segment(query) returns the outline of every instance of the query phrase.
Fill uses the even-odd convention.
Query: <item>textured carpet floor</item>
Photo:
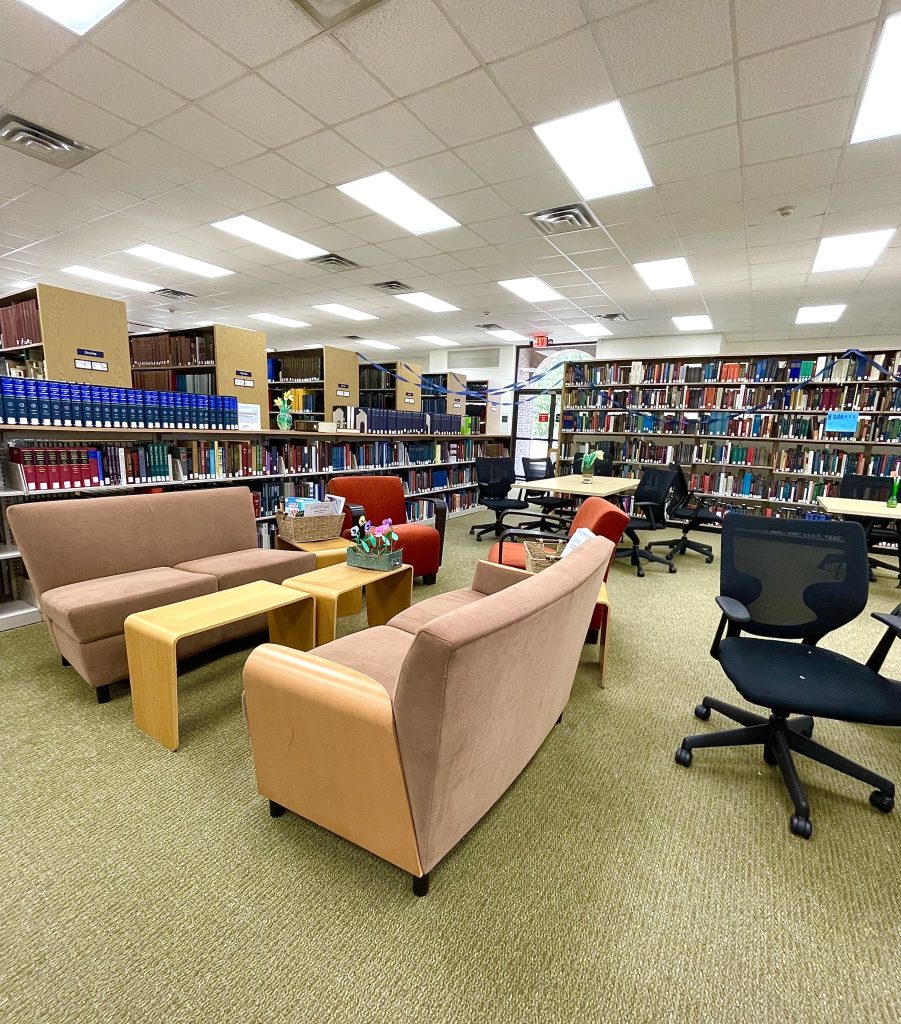
[[[688,555],[672,577],[655,566],[642,581],[622,562],[610,574],[614,615],[606,691],[597,687],[596,651],[586,647],[566,715],[516,785],[435,871],[428,899],[411,897],[407,875],[291,814],[273,822],[255,790],[250,750],[239,706],[244,650],[189,667],[180,680],[182,749],[171,755],[133,728],[126,689],[101,708],[73,670],[61,668],[41,625],[0,634],[4,827],[0,847],[0,1020],[11,1023],[188,1022],[274,1024],[385,1022],[576,1022],[719,1024],[897,1023],[901,1016],[901,815],[882,816],[867,804],[868,788],[808,762],[800,765],[813,805],[814,837],[807,843],[788,834],[789,803],[777,773],[752,748],[699,752],[689,771],[672,762],[681,735],[724,726],[722,719],[700,724],[690,712],[704,692],[734,700],[732,689],[707,653],[716,622],[717,566]],[[901,732],[821,721],[818,737],[901,783]],[[475,559],[487,549],[468,538],[466,517],[452,524],[438,590],[468,584]],[[829,646],[865,658],[882,631],[870,619],[834,634]],[[901,596],[887,576],[871,587],[871,610],[890,610]],[[901,676],[901,648],[886,667]],[[357,620],[342,620],[342,631],[363,626]],[[437,592],[417,585],[417,599]]]

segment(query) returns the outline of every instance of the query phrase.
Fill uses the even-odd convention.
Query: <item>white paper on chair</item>
[[[583,544],[595,537],[595,534],[590,530],[584,527],[578,529],[569,540],[560,556],[563,557],[575,550]]]

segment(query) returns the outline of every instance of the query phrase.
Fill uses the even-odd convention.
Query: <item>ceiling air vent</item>
[[[573,203],[567,205],[538,212],[528,215],[541,232],[547,235],[560,234],[590,228],[600,227],[600,223],[590,209],[583,203]]]
[[[152,294],[166,298],[177,299],[196,298],[194,294],[169,288],[162,288],[164,289],[155,290]]]
[[[360,265],[351,260],[334,253],[329,253],[312,259],[307,262],[331,269],[340,270],[359,269]]]
[[[72,168],[95,154],[97,150],[12,114],[0,115],[0,145],[20,153],[62,168]]]
[[[617,322],[626,322],[631,319],[627,314],[620,312],[613,313],[599,314],[594,318],[600,321]]]
[[[502,329],[500,325],[492,323],[486,324],[479,324],[475,325],[477,329],[488,330],[500,330]]]
[[[381,291],[391,294],[399,294],[412,293],[414,289],[398,281],[394,280],[372,284],[372,287]]]

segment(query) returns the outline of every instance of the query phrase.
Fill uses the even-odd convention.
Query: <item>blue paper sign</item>
[[[827,413],[825,428],[826,432],[831,432],[852,434],[856,433],[860,416],[859,412],[837,411],[831,411]]]

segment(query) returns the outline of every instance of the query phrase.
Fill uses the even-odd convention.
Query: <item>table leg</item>
[[[367,622],[369,626],[384,625],[395,615],[410,607],[412,596],[412,566],[404,566],[406,572],[393,574],[366,585]]]
[[[137,727],[171,751],[177,750],[179,743],[177,688],[177,664],[176,649],[177,637],[160,635],[150,630],[140,621],[133,623],[126,620],[125,629],[134,721]]]
[[[316,594],[315,599],[316,611],[315,615],[316,621],[316,647],[333,641],[336,637],[336,631],[338,612],[338,600],[335,594],[324,595]]]
[[[268,612],[269,634],[270,642],[305,651],[312,649],[316,644],[316,614],[316,599],[309,595],[307,598]]]

